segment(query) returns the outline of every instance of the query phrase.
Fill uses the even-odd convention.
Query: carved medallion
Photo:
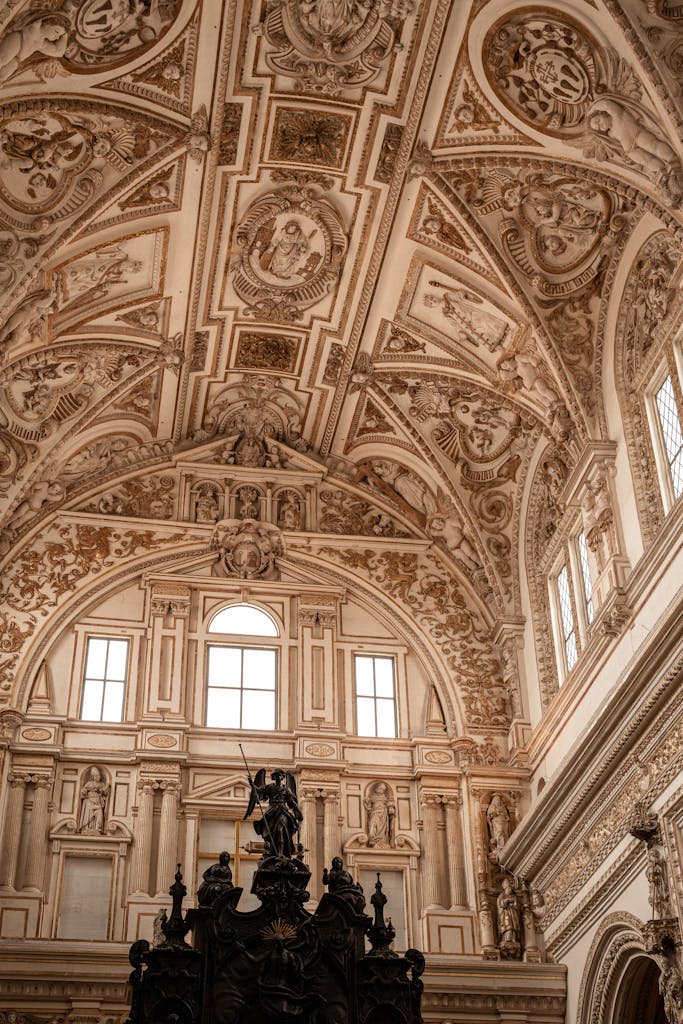
[[[446,751],[428,751],[425,755],[425,760],[431,763],[438,764],[444,764],[452,762],[452,755]]]
[[[261,32],[276,51],[265,54],[267,64],[274,71],[296,80],[302,90],[336,95],[344,89],[364,86],[375,80],[395,48],[402,24],[413,5],[403,0],[308,0],[303,4],[300,0],[274,0],[268,6]]]
[[[240,520],[223,520],[217,523],[211,541],[211,549],[218,551],[218,556],[210,571],[213,576],[247,579],[279,579],[279,571],[275,560],[284,553],[281,531],[276,527],[269,524],[262,524],[251,518]]]
[[[306,753],[316,757],[329,757],[333,755],[335,751],[334,747],[328,744],[318,743],[313,743],[305,746]]]
[[[161,734],[155,734],[148,737],[147,741],[149,745],[158,748],[171,748],[177,746],[178,741],[177,738],[169,735]]]
[[[43,81],[71,72],[97,73],[138,56],[156,44],[172,25],[181,6],[180,0],[169,0],[163,3],[140,3],[129,0],[82,0],[78,4],[67,0],[57,0],[23,10],[5,30],[6,47],[0,59],[0,85],[28,72]]]
[[[313,189],[291,187],[268,194],[252,204],[236,233],[236,244],[242,250],[233,272],[233,281],[236,292],[247,304],[247,313],[260,319],[290,322],[297,320],[303,311],[323,299],[336,285],[347,243],[340,216],[329,202],[317,196]]]
[[[637,170],[678,204],[683,192],[683,174],[680,160],[656,114],[646,103],[641,82],[631,66],[614,50],[599,45],[584,28],[560,12],[531,13],[528,9],[506,16],[491,28],[484,43],[485,65],[487,76],[503,104],[526,123],[547,134],[562,137],[581,148],[585,156],[600,161],[611,160]]]
[[[50,739],[51,733],[48,729],[40,728],[30,728],[23,730],[21,734],[23,739],[36,742],[44,742]]]

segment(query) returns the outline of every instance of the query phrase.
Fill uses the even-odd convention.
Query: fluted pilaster
[[[177,809],[179,788],[176,782],[172,781],[161,782],[162,794],[157,865],[156,888],[158,893],[166,893],[175,876],[177,861],[178,828]]]
[[[452,907],[463,907],[468,906],[467,886],[465,869],[461,813],[462,799],[458,794],[445,797],[446,831],[450,893],[450,902]]]
[[[42,889],[44,880],[49,797],[52,784],[52,779],[48,777],[37,777],[35,781],[34,798],[29,827],[26,861],[24,875],[24,888]]]
[[[0,860],[0,886],[14,888],[21,835],[21,829],[25,797],[26,781],[25,777],[10,774],[8,782],[10,787],[5,818],[5,824],[3,836],[2,853]]]
[[[341,841],[339,831],[339,804],[340,794],[335,791],[327,791],[324,796],[324,859],[326,865],[330,864],[333,857],[341,854]]]
[[[423,909],[440,905],[439,861],[438,850],[441,839],[441,801],[439,796],[426,795],[422,797],[423,819],[422,851],[421,862],[423,897]]]
[[[134,830],[134,842],[130,886],[131,892],[148,894],[149,888],[150,861],[152,845],[153,813],[153,784],[151,780],[145,780],[138,783],[138,812]]]

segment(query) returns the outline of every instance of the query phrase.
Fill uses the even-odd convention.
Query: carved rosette
[[[261,320],[291,322],[298,320],[304,310],[318,303],[336,287],[347,246],[347,239],[340,215],[328,201],[319,197],[309,188],[286,188],[262,197],[251,205],[236,232],[236,242],[241,251],[233,270],[233,282],[236,293],[247,303],[246,313]]]

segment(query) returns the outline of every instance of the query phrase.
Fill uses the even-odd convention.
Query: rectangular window
[[[394,950],[405,951],[408,947],[407,920],[404,887],[404,872],[400,870],[382,870],[379,875],[384,895],[388,898],[384,909],[385,923],[390,919],[395,929]],[[360,868],[359,877],[368,906],[375,891],[375,885],[377,881],[377,870]]]
[[[121,722],[123,718],[124,699],[128,668],[129,641],[126,639],[90,636],[87,641],[81,715],[82,720],[109,722]]]
[[[674,392],[672,377],[668,375],[655,394],[655,405],[662,434],[663,443],[674,499],[678,498],[683,491],[683,435]]]
[[[273,649],[238,647],[209,644],[207,651],[207,703],[206,724],[211,727],[262,730],[274,730],[276,726],[276,696],[277,652]]]
[[[571,599],[571,593],[567,566],[563,565],[557,577],[557,593],[558,597],[566,668],[569,673],[577,660],[578,655],[574,617]]]
[[[394,671],[394,658],[385,656],[375,656],[355,655],[356,726],[358,736],[381,737],[397,737],[397,726]]]
[[[230,866],[233,878],[233,884],[244,889],[239,901],[239,910],[243,912],[258,909],[260,904],[256,897],[250,892],[254,873],[258,866],[260,855],[263,851],[263,841],[254,830],[252,821],[238,821],[211,819],[201,817],[200,821],[197,865],[197,889],[201,883],[204,871],[217,862],[221,852],[227,850],[230,855]]]
[[[579,560],[582,581],[583,595],[587,624],[589,625],[593,622],[594,610],[592,600],[592,586],[590,574],[587,545],[584,531],[579,533],[577,540],[578,544]]]
[[[61,892],[61,899],[58,929],[58,937],[66,939],[107,940],[108,932],[112,870],[112,858],[67,855],[65,859]]]

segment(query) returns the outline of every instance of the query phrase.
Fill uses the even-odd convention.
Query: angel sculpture
[[[256,774],[255,780],[251,781],[251,793],[245,819],[249,817],[257,805],[268,802],[267,810],[262,810],[263,818],[254,822],[254,829],[264,840],[266,856],[291,858],[295,851],[294,837],[299,831],[303,816],[297,801],[296,783],[293,775],[281,769],[274,770],[271,774],[272,783],[266,783],[266,770],[262,768]]]

